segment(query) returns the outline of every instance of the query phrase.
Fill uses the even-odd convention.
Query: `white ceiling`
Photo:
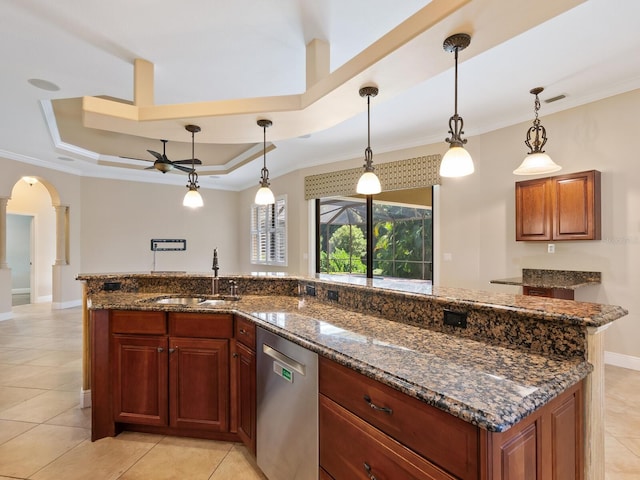
[[[261,165],[262,130],[255,123],[256,118],[274,118],[274,126],[266,132],[277,148],[266,155],[272,178],[299,168],[361,156],[366,145],[366,100],[358,96],[358,88],[368,83],[380,86],[380,94],[371,100],[372,150],[376,153],[435,142],[444,142],[453,108],[453,55],[442,50],[442,42],[449,33],[471,33],[471,46],[460,53],[459,112],[465,121],[466,138],[533,118],[533,98],[528,92],[532,87],[543,86],[542,100],[564,94],[566,99],[542,105],[541,118],[548,114],[640,87],[640,3],[636,0],[528,0],[458,0],[460,9],[414,38],[405,38],[415,25],[404,21],[425,8],[434,8],[451,0],[217,0],[168,1],[164,0],[0,0],[0,156],[82,175],[184,185],[186,175],[143,170],[148,162],[122,159],[118,155],[152,160],[145,150],[163,151],[159,138],[168,138],[167,155],[172,159],[191,158],[190,134],[183,130],[187,122],[209,126],[196,136],[195,154],[205,164],[198,169],[202,187],[239,190],[257,184]],[[104,96],[133,102],[134,58],[154,63],[154,105],[213,102],[216,109],[224,100],[267,99],[276,105],[281,96],[302,96],[309,93],[305,78],[305,45],[315,38],[330,43],[330,87],[318,88],[321,107],[295,110],[287,123],[282,112],[256,109],[243,119],[231,114],[213,118],[176,118],[162,125],[150,123],[125,135],[82,126],[81,97]],[[65,119],[52,108],[64,99],[76,106],[67,119],[77,136],[61,128]],[[26,82],[36,77],[59,85],[59,91],[44,91]],[[402,38],[396,51],[387,48],[396,37]],[[548,150],[552,148],[553,132],[549,132]],[[361,72],[341,80],[343,73]],[[348,100],[341,88],[354,93]]]

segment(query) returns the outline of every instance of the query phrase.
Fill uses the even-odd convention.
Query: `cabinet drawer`
[[[166,334],[167,330],[165,312],[157,311],[135,311],[115,310],[111,312],[111,333],[152,334],[156,334],[161,335]]]
[[[334,480],[350,480],[358,478],[375,478],[381,480],[450,480],[454,478],[437,467],[324,396],[320,395],[319,405],[320,445],[320,465]]]
[[[527,286],[523,286],[523,295],[563,299],[572,300],[574,299],[574,291],[570,289],[558,288],[534,287]]]
[[[173,336],[201,338],[233,338],[233,318],[232,314],[216,314],[171,312],[169,315],[169,334]]]
[[[256,345],[256,328],[254,323],[248,320],[238,316],[235,316],[235,336],[236,340],[255,351]]]
[[[394,389],[325,358],[320,358],[319,369],[319,388],[320,392],[353,413],[454,475],[464,479],[478,479],[478,451],[479,435],[478,428],[460,419],[438,409],[425,404]]]

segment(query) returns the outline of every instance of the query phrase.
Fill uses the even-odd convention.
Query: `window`
[[[427,280],[431,281],[433,277],[433,256],[432,187],[381,193],[376,195],[372,203],[373,235],[373,244],[369,246],[366,239],[367,223],[367,202],[361,197],[337,197],[318,199],[318,243],[316,253],[319,259],[317,271],[323,273],[345,273],[365,275],[368,254],[372,256],[372,274],[378,276]]]
[[[286,195],[276,198],[275,204],[269,205],[253,205],[251,209],[251,263],[256,264],[287,266],[287,236],[286,223],[287,219],[286,204]]]

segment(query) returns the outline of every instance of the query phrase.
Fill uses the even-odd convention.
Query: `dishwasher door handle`
[[[281,363],[285,366],[303,375],[306,375],[306,369],[305,365],[283,354],[267,344],[263,342],[263,352],[267,355]]]

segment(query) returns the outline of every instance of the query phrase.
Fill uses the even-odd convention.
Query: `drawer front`
[[[238,316],[235,316],[235,336],[236,340],[255,351],[256,345],[256,328],[254,323],[248,320]]]
[[[111,316],[110,320],[112,333],[138,334],[155,334],[162,335],[167,333],[166,316],[165,312],[157,311],[136,311],[114,310],[110,312]]]
[[[227,314],[189,313],[176,312],[171,312],[169,315],[169,334],[173,336],[200,338],[233,338],[233,314]]]
[[[523,286],[523,294],[530,296],[549,297],[549,298],[553,297],[553,289],[551,288],[537,287],[533,287]]]
[[[319,386],[320,392],[393,438],[459,478],[478,479],[478,463],[479,433],[478,428],[462,420],[436,408],[425,404],[394,389],[325,358],[320,358],[319,371]]]
[[[373,478],[381,480],[450,480],[454,478],[437,467],[327,398],[320,394],[319,408],[320,442],[320,465],[334,480],[347,480]]]

